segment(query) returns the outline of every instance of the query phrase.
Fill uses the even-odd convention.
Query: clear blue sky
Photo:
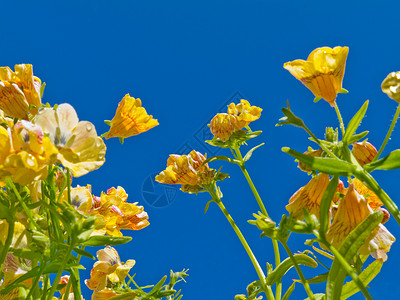
[[[309,144],[306,134],[296,128],[274,127],[281,115],[280,109],[289,98],[293,110],[306,121],[317,135],[322,136],[325,126],[337,126],[336,115],[326,102],[313,103],[313,95],[283,68],[283,63],[298,58],[305,59],[312,50],[321,46],[350,46],[344,85],[351,93],[339,96],[338,103],[346,123],[367,98],[371,103],[361,129],[370,130],[369,141],[380,146],[397,105],[380,91],[380,84],[387,74],[400,68],[398,13],[400,4],[395,1],[336,1],[159,1],[106,1],[102,0],[80,1],[4,1],[1,5],[2,32],[0,46],[1,66],[12,66],[18,63],[33,63],[35,74],[47,83],[44,101],[53,104],[67,102],[74,106],[81,120],[90,120],[101,134],[108,129],[103,120],[112,118],[118,103],[126,93],[141,98],[144,106],[160,122],[159,126],[144,134],[129,139],[121,146],[116,138],[107,141],[106,164],[97,171],[76,180],[74,184],[91,184],[95,195],[113,186],[123,186],[129,195],[128,201],[143,204],[150,217],[150,226],[140,232],[132,232],[133,242],[118,249],[123,260],[134,258],[137,262],[133,270],[139,283],[144,285],[154,283],[170,270],[190,269],[187,284],[180,285],[186,300],[215,299],[233,299],[235,294],[244,293],[247,284],[256,279],[256,274],[238,239],[218,208],[212,205],[206,215],[202,212],[209,197],[188,195],[152,183],[152,176],[164,169],[168,155],[192,147],[211,155],[215,150],[200,142],[208,120],[232,98],[238,101],[241,96],[264,109],[262,116],[251,128],[263,130],[263,134],[249,146],[267,142],[253,156],[248,167],[272,217],[279,220],[291,195],[310,180],[306,174],[298,170],[292,158],[280,151],[281,146],[289,146],[304,152]],[[258,209],[250,191],[237,169],[224,165],[223,171],[231,173],[231,178],[222,184],[225,204],[245,234],[264,268],[266,261],[273,262],[270,240],[258,238],[260,232],[246,222]],[[400,242],[395,242],[380,275],[370,285],[375,299],[393,299],[400,296],[399,284]],[[377,178],[395,201],[400,199],[398,185],[399,171],[376,173]],[[307,250],[302,236],[288,241],[293,250]],[[395,130],[386,152],[400,146],[399,131]],[[400,237],[400,230],[393,219],[386,225],[396,237]],[[294,299],[305,299],[304,289],[298,284]],[[286,289],[297,275],[291,271],[284,283]],[[86,261],[88,269],[84,276],[89,274],[92,262]],[[90,292],[85,288],[85,298],[90,299]],[[307,276],[317,275],[312,271]],[[230,154],[221,150],[219,154]]]

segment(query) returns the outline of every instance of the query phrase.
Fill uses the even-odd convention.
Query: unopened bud
[[[228,140],[234,131],[235,130],[236,122],[236,117],[230,114],[223,113],[219,113],[211,120],[210,125],[210,129],[212,134],[219,139],[224,142]]]
[[[358,143],[358,142],[353,144],[353,148],[352,152],[354,156],[360,165],[363,166],[373,161],[374,157],[376,156],[378,151],[376,149],[371,143],[364,141],[365,142]]]
[[[397,102],[400,102],[400,71],[396,72],[391,72],[384,80],[381,85],[381,87],[382,91],[388,95],[389,97]]]

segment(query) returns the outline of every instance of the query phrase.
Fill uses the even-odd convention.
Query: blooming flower
[[[212,180],[214,176],[214,170],[209,168],[208,164],[203,164],[206,158],[199,152],[193,150],[187,155],[170,155],[167,161],[167,168],[154,178],[158,182],[168,184],[182,184],[182,187],[189,185],[182,189],[185,191],[201,190],[201,186],[209,184]]]
[[[370,214],[373,212],[364,197],[359,194],[354,188],[353,184],[350,184],[349,188],[347,189],[346,196],[340,201],[339,206],[332,223],[327,232],[326,238],[334,247],[338,249],[349,234],[354,229]],[[377,228],[371,233],[359,250],[359,254],[366,255],[370,254],[374,257],[377,257],[386,260],[386,254],[390,249],[391,245],[395,240],[394,236],[388,231],[384,225],[379,224]]]
[[[91,210],[93,200],[91,192],[91,185],[87,185],[86,187],[84,186],[79,186],[75,188],[71,188],[71,192],[70,194],[71,200],[71,205],[80,213],[85,215],[86,214]],[[62,196],[61,201],[65,201],[68,202],[68,189],[65,189]]]
[[[224,142],[227,141],[234,131],[236,126],[236,121],[237,123],[236,117],[232,115],[224,113],[220,113],[213,117],[213,118],[210,123],[210,127],[211,133],[222,141]]]
[[[366,198],[367,202],[372,209],[374,210],[378,207],[382,206],[383,204],[382,202],[376,194],[365,186],[361,181],[356,178],[355,177],[352,181],[353,186],[356,191],[361,195],[362,195]]]
[[[0,180],[10,175],[13,181],[22,185],[26,185],[30,183],[34,180],[39,180],[47,177],[48,166],[55,162],[58,151],[52,144],[48,137],[44,136],[42,129],[28,121],[22,120],[17,123],[11,128],[7,130],[2,127],[0,129],[0,143],[3,147],[0,151]]]
[[[228,114],[235,116],[237,121],[235,122],[235,126],[237,130],[239,130],[246,126],[248,126],[250,122],[252,122],[260,118],[262,110],[262,109],[256,106],[251,106],[249,102],[246,100],[242,99],[239,104],[235,105],[234,103],[229,104],[228,109]]]
[[[145,132],[159,124],[157,120],[153,119],[153,115],[148,115],[144,107],[142,107],[141,100],[138,98],[135,99],[128,94],[124,96],[124,97],[119,104],[115,115],[110,124],[111,128],[105,138],[108,139],[112,137],[116,137],[125,138]]]
[[[284,64],[284,68],[288,70],[292,75],[303,83],[306,87],[310,89],[315,96],[322,98],[329,103],[333,108],[337,94],[341,91],[345,68],[346,59],[348,54],[348,47],[337,47],[333,48],[325,47],[314,49],[308,57],[307,61],[301,60],[295,60]]]
[[[371,162],[377,154],[378,151],[376,149],[372,144],[366,141],[364,141],[360,143],[358,142],[353,144],[353,147],[352,152],[354,156],[360,165],[363,166]]]
[[[384,80],[381,85],[381,87],[382,91],[388,95],[389,97],[397,102],[400,102],[400,71],[396,72],[391,72]]]
[[[41,82],[39,78],[33,76],[33,67],[29,64],[21,64],[19,65],[15,65],[15,73],[8,67],[0,67],[0,109],[4,111],[7,115],[21,119],[27,119],[28,112],[36,114],[41,104],[41,99],[40,92]],[[34,108],[29,108],[30,104],[34,106]]]
[[[329,175],[321,173],[317,176],[313,177],[307,185],[301,188],[289,199],[289,203],[286,208],[295,218],[300,219],[304,219],[303,212],[303,208],[307,209],[308,213],[316,215],[319,219],[320,211],[320,205],[322,197],[329,182]]]
[[[97,254],[98,261],[94,263],[93,268],[91,271],[91,277],[89,280],[85,280],[85,284],[87,285],[89,289],[94,290],[100,291],[106,288],[107,282],[108,281],[115,283],[118,282],[122,282],[128,274],[131,268],[134,266],[135,262],[134,260],[129,260],[124,264],[122,264],[117,251],[112,247],[109,246],[96,252]]]
[[[35,120],[36,124],[42,127],[44,132],[48,133],[51,141],[58,149],[59,153],[57,158],[65,167],[69,168],[75,177],[81,176],[100,167],[105,161],[105,157],[106,147],[103,141],[97,134],[94,125],[87,121],[79,121],[78,117],[73,107],[68,104],[61,104],[56,109],[48,108],[43,108],[36,116]]]
[[[127,203],[126,201],[128,196],[122,187],[118,187],[117,189],[113,188],[109,189],[106,193],[102,193],[100,199],[96,196],[93,202],[92,211],[88,214],[96,217],[95,228],[94,235],[106,233],[111,236],[122,236],[121,229],[140,230],[149,225],[147,213],[144,211],[142,206],[138,206],[137,203]]]
[[[2,282],[0,282],[0,291],[3,287],[7,287],[11,283],[31,270],[31,261],[18,258],[12,253],[8,251],[6,258],[2,267],[1,268],[4,277]],[[7,300],[16,299],[22,296],[20,289],[16,288],[12,290],[7,294],[0,294],[0,300]],[[32,278],[25,280],[20,284],[28,288],[32,286]]]

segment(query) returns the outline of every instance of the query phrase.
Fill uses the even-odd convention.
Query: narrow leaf
[[[368,285],[379,273],[383,264],[383,260],[376,260],[373,262],[365,269],[363,271],[359,276],[360,280],[365,284],[363,285]],[[350,281],[343,286],[342,295],[340,299],[345,300],[359,291],[359,289],[354,281]]]
[[[315,300],[325,300],[326,298],[325,299],[325,294],[319,293],[318,294],[314,294]],[[304,299],[306,300],[310,300],[309,296],[308,298]]]
[[[369,131],[364,131],[364,132],[357,134],[356,134],[351,137],[350,138],[348,142],[349,145],[354,143],[362,139],[366,136],[368,135]]]
[[[149,296],[153,295],[162,289],[162,287],[165,282],[167,278],[166,274],[153,288],[147,296]]]
[[[326,232],[327,231],[330,220],[329,209],[330,211],[331,202],[338,186],[339,178],[338,176],[334,176],[330,181],[322,197],[320,207],[320,230],[319,228],[320,235],[324,237]]]
[[[115,245],[119,245],[127,243],[132,240],[132,238],[127,236],[122,237],[104,236],[92,236],[82,244],[86,246],[91,246],[95,247],[100,246]]]
[[[400,168],[400,149],[397,149],[390,153],[390,154],[383,158],[368,164],[364,165],[364,169],[368,172],[370,172],[376,169],[385,170],[390,170]]]
[[[282,298],[282,300],[288,300],[290,295],[291,295],[295,288],[295,282],[293,282],[293,283],[288,289],[285,293]]]
[[[203,162],[203,165],[209,163],[209,162],[218,161],[227,161],[231,163],[240,164],[240,161],[224,156],[220,155],[221,156],[214,156],[207,159]]]
[[[249,160],[253,153],[253,151],[260,147],[264,145],[266,143],[263,143],[259,145],[254,147],[248,151],[244,157],[244,160],[245,162]]]
[[[343,160],[330,158],[314,157],[298,152],[287,147],[283,147],[282,150],[283,152],[287,153],[317,171],[333,175],[343,176],[347,177],[351,175],[355,172],[355,166]]]
[[[345,240],[341,246],[339,250],[340,253],[349,265],[352,263],[354,257],[357,253],[359,248],[362,246],[366,239],[370,234],[379,224],[383,218],[383,214],[381,211],[377,211],[370,215],[351,232]],[[326,288],[326,292],[327,300],[332,300],[340,299],[344,281],[347,275],[348,275],[342,265],[342,262],[336,257],[333,262],[329,274]],[[366,290],[365,286],[358,287]]]
[[[308,283],[311,284],[321,283],[326,281],[328,277],[328,272],[321,274],[307,280]],[[301,283],[301,280],[295,279],[293,280],[296,282]]]
[[[360,124],[367,110],[369,101],[367,100],[353,117],[350,121],[346,129],[345,135],[344,135],[343,139],[343,143],[348,146],[350,139],[356,131]]]
[[[272,285],[281,279],[294,265],[293,261],[289,258],[287,258],[279,264],[267,277],[266,280],[266,284],[268,285]],[[318,263],[312,258],[304,254],[295,254],[294,256],[296,260],[296,262],[300,265],[305,265],[314,268],[318,267]]]

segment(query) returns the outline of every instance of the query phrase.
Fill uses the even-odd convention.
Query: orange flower
[[[353,147],[352,152],[354,156],[360,165],[363,166],[371,162],[377,154],[378,151],[376,149],[372,144],[366,141],[362,141],[364,142],[358,143],[358,142],[353,144]]]
[[[355,229],[372,211],[364,197],[359,194],[354,188],[353,184],[350,184],[345,197],[341,200],[333,221],[327,232],[326,238],[334,247],[338,249],[351,231]],[[390,249],[391,245],[395,240],[392,234],[388,231],[384,225],[379,224],[377,228],[371,233],[359,250],[359,254],[366,255],[370,254],[374,257],[382,258],[384,261],[387,258],[386,254]]]
[[[113,188],[109,189],[106,193],[102,193],[100,199],[96,196],[93,202],[92,210],[89,215],[97,217],[95,228],[94,235],[106,233],[111,236],[122,236],[121,229],[138,230],[145,228],[149,225],[147,213],[144,210],[142,206],[137,206],[136,203],[127,203],[126,201],[128,196],[122,187],[118,187],[117,189]]]
[[[365,186],[361,181],[356,178],[352,180],[352,181],[354,188],[359,194],[364,196],[366,199],[370,207],[374,210],[378,207],[382,206],[383,204],[382,202],[376,194]]]
[[[148,115],[144,107],[142,107],[141,100],[138,98],[135,99],[128,94],[126,94],[119,104],[114,117],[110,123],[111,129],[105,137],[107,139],[114,137],[126,138],[135,135],[137,135],[159,125],[158,121],[155,118],[154,120],[152,115]]]
[[[308,213],[316,215],[319,219],[320,211],[320,205],[322,197],[328,185],[329,181],[329,175],[321,173],[317,176],[313,177],[307,185],[301,188],[290,198],[289,203],[286,208],[295,218],[300,219],[304,219],[303,212],[303,208],[307,209]]]
[[[236,126],[237,121],[235,116],[229,114],[223,113],[219,113],[212,119],[210,123],[210,127],[211,133],[222,141],[224,142],[228,140],[234,131]]]
[[[41,99],[40,92],[41,82],[39,78],[33,76],[33,67],[29,64],[22,64],[18,65],[15,65],[15,73],[8,67],[0,67],[0,109],[4,111],[7,115],[21,119],[27,119],[29,111],[32,114],[37,114],[39,108],[41,104]],[[30,105],[36,106],[29,110]]]
[[[247,126],[252,122],[259,119],[261,115],[262,109],[256,106],[251,106],[249,102],[246,100],[242,99],[239,104],[235,105],[234,103],[229,104],[228,109],[228,114],[235,116],[236,118],[235,126],[237,130],[239,130],[246,126]]]
[[[346,61],[349,49],[348,47],[337,47],[333,48],[325,47],[314,49],[308,57],[307,61],[301,60],[297,60],[285,63],[284,68],[288,70],[294,77],[302,82],[306,87],[310,89],[315,96],[322,98],[329,103],[332,107],[335,106],[335,101],[337,94],[341,91],[345,68]]]

